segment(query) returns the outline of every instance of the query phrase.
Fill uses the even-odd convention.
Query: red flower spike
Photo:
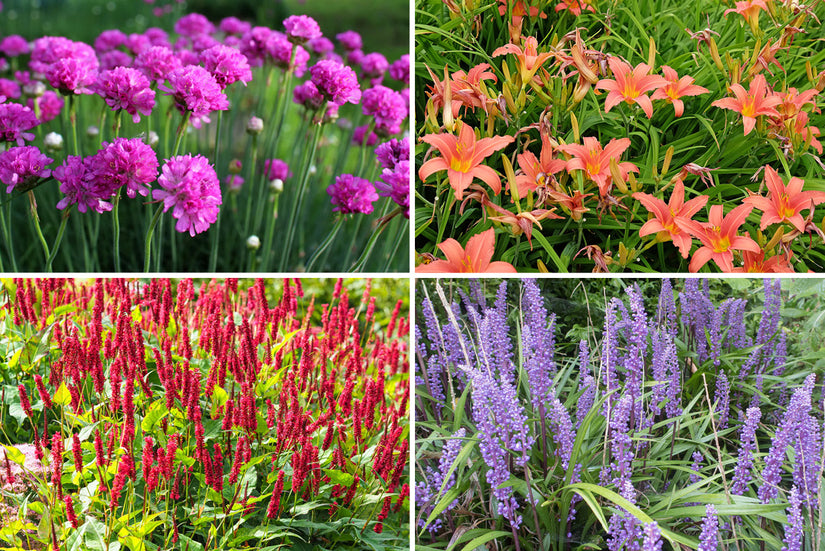
[[[25,413],[28,418],[33,419],[33,412],[25,386],[19,383],[18,388],[21,406]]]
[[[48,409],[52,408],[53,404],[51,400],[51,397],[44,385],[43,380],[41,375],[37,374],[34,378],[39,395],[44,404],[44,407]]]
[[[64,498],[64,501],[66,508],[67,517],[71,524],[73,528],[77,529],[79,527],[79,523],[74,509],[72,500],[70,496],[66,495]]]

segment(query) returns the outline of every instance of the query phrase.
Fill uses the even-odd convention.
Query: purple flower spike
[[[229,105],[228,101],[216,79],[205,69],[199,66],[190,65],[176,70],[167,76],[171,86],[160,85],[159,89],[174,97],[177,109],[182,113],[190,112],[193,123],[196,128],[200,128],[202,122],[211,122],[208,116],[212,111],[229,110]]]
[[[357,104],[361,98],[361,92],[355,72],[350,67],[343,65],[338,61],[324,59],[317,62],[310,70],[311,80],[326,100],[341,105],[348,103]]]
[[[741,443],[738,454],[738,459],[734,470],[734,474],[731,488],[731,492],[736,495],[744,495],[752,478],[751,472],[753,464],[753,453],[756,449],[756,443],[755,432],[762,414],[758,407],[752,407],[747,410],[745,423],[742,428],[740,435],[740,439]]]
[[[379,197],[372,183],[365,179],[348,174],[344,174],[337,177],[335,183],[331,184],[327,189],[328,196],[330,195],[332,204],[336,206],[333,211],[349,214],[357,213],[370,214],[373,210],[373,203],[379,199]]]
[[[796,486],[793,486],[791,492],[789,500],[790,505],[787,510],[788,522],[785,528],[785,535],[783,539],[784,545],[780,551],[801,551],[803,539],[803,520],[801,510],[802,501]]]
[[[716,551],[718,547],[718,523],[717,512],[715,508],[711,503],[706,506],[706,515],[702,523],[702,527],[699,545],[696,551]]]
[[[151,89],[149,81],[141,72],[136,69],[125,67],[118,67],[112,70],[101,73],[97,86],[97,93],[102,96],[108,105],[114,110],[124,110],[131,115],[134,123],[140,123],[140,117],[139,113],[149,117],[155,104],[155,91]]]
[[[164,212],[172,208],[174,217],[178,219],[176,230],[180,232],[188,232],[192,236],[207,230],[216,220],[222,200],[219,181],[214,169],[209,163],[208,159],[200,154],[194,157],[188,155],[173,157],[165,162],[158,183],[162,189],[153,190],[152,199],[164,201]]]
[[[0,181],[7,185],[6,193],[10,193],[17,187],[25,188],[40,179],[50,176],[51,171],[45,167],[54,160],[43,155],[37,147],[31,146],[23,147],[13,147],[6,151],[0,153]]]
[[[240,52],[234,48],[219,44],[201,52],[200,58],[205,67],[214,77],[223,90],[229,85],[237,81],[241,82],[245,85],[252,80],[252,73],[247,58]]]
[[[313,18],[305,15],[294,15],[288,17],[283,23],[288,38],[291,43],[300,45],[317,38],[321,37],[322,33],[318,24]]]
[[[661,551],[663,543],[661,539],[661,532],[656,521],[646,524],[643,530],[644,534],[644,538],[642,546],[642,551]]]

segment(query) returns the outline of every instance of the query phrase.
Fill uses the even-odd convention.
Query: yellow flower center
[[[451,159],[450,166],[452,170],[464,173],[467,173],[470,169],[471,161],[469,158],[459,157],[455,157]]]
[[[726,237],[717,238],[713,240],[713,251],[716,253],[720,253],[727,252],[730,248],[731,243],[729,238],[725,236]]]
[[[630,102],[641,94],[637,88],[636,89],[635,83],[628,82],[625,86],[623,93],[623,95],[628,103],[632,103]]]
[[[599,174],[601,170],[600,162],[596,160],[591,160],[586,163],[586,171],[589,176],[594,176]]]
[[[751,118],[755,117],[756,110],[755,105],[755,99],[748,99],[743,102],[741,114],[745,117],[751,117]]]

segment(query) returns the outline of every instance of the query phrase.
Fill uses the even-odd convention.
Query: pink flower
[[[219,44],[201,52],[200,58],[205,67],[214,77],[222,89],[237,81],[241,81],[244,85],[252,80],[252,73],[247,58],[240,52],[234,48]]]
[[[222,200],[219,181],[214,169],[206,157],[200,156],[183,155],[171,158],[164,164],[158,183],[162,189],[153,190],[152,199],[164,201],[164,212],[173,209],[173,215],[178,221],[175,227],[178,232],[188,232],[193,236],[206,230],[216,220]]]
[[[321,37],[321,32],[320,27],[314,19],[305,15],[293,15],[282,21],[288,38],[293,44],[303,44],[311,40]]]
[[[227,34],[232,34],[241,35],[249,31],[251,27],[250,23],[241,20],[234,16],[230,16],[221,20],[219,27],[221,31]]]
[[[90,210],[100,213],[112,210],[112,205],[105,200],[111,198],[111,193],[106,186],[97,180],[94,170],[90,166],[94,160],[91,156],[84,159],[77,156],[69,156],[63,164],[54,170],[54,177],[60,184],[60,190],[65,196],[57,203],[56,207],[61,210],[73,204],[77,204],[79,212],[84,213]]]
[[[170,88],[162,84],[159,89],[174,97],[177,109],[182,113],[190,112],[194,127],[200,128],[202,122],[210,122],[208,115],[214,111],[230,109],[228,101],[216,79],[205,69],[199,66],[189,65],[173,71],[168,77]]]
[[[349,67],[333,60],[319,60],[310,70],[311,79],[325,99],[339,105],[350,103],[357,104],[361,99],[361,92],[355,72]]]
[[[203,15],[196,13],[191,13],[180,18],[174,25],[174,31],[179,34],[187,37],[192,38],[202,34],[211,34],[215,32],[215,26]]]
[[[656,75],[648,75],[650,68],[646,63],[640,63],[632,70],[628,64],[615,57],[609,57],[608,63],[615,79],[600,79],[596,85],[596,89],[609,90],[605,103],[605,112],[609,112],[611,108],[624,101],[629,104],[635,103],[641,106],[648,118],[652,117],[653,111],[651,99],[646,93],[668,84],[663,77]]]
[[[7,57],[16,57],[28,53],[29,49],[28,41],[23,37],[19,35],[10,35],[3,38],[0,42],[0,52],[4,53]]]
[[[30,141],[34,139],[34,134],[26,131],[32,129],[40,123],[30,108],[16,103],[0,103],[0,141],[12,142],[16,142],[18,146],[23,146],[26,140]]]
[[[41,178],[45,178],[51,175],[51,171],[45,167],[54,160],[43,155],[37,147],[30,146],[13,147],[4,152],[0,153],[0,181],[7,185],[7,193],[11,193],[16,187],[26,188]]]
[[[388,137],[401,131],[401,124],[407,115],[407,106],[401,94],[381,85],[365,90],[362,96],[362,106],[363,114],[367,116],[373,116],[375,120],[375,132],[380,136]]]
[[[114,111],[124,110],[131,115],[134,123],[140,123],[140,114],[150,116],[155,103],[155,91],[151,89],[149,81],[139,70],[127,67],[119,67],[101,73],[97,84],[96,91]]]
[[[168,74],[182,66],[180,60],[171,49],[165,46],[152,46],[139,54],[135,60],[134,67],[139,70],[151,80],[158,82],[163,82]]]
[[[145,186],[157,179],[158,161],[155,151],[140,138],[127,139],[123,138],[117,138],[110,144],[104,141],[101,150],[87,161],[94,172],[97,184],[107,191],[110,196],[122,187],[126,187],[127,197],[134,198],[138,194],[147,197],[149,189]]]
[[[360,213],[369,214],[373,212],[373,203],[379,199],[379,197],[371,181],[348,174],[342,174],[336,178],[336,181],[327,188],[327,194],[330,195],[332,204],[336,206],[332,210],[346,214]]]
[[[43,95],[35,98],[29,98],[27,102],[27,106],[33,113],[36,104],[40,111],[40,122],[43,123],[51,121],[59,116],[64,106],[65,102],[58,94],[50,90],[46,90]]]
[[[354,31],[350,30],[337,34],[336,38],[344,47],[347,51],[359,50],[363,48],[363,43],[360,34]]]

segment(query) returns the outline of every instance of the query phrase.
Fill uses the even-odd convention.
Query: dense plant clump
[[[281,284],[232,280],[197,283],[190,280],[46,280],[4,280],[0,312],[2,365],[0,509],[0,540],[5,548],[144,550],[177,549],[406,549],[409,536],[408,401],[409,397],[406,300],[388,299],[386,282],[351,283],[286,280]]]
[[[590,0],[551,3],[533,0],[440,1],[417,0],[417,99],[416,252],[420,271],[478,272],[470,251],[456,264],[457,247],[492,229],[488,259],[501,262],[497,271],[787,272],[825,269],[825,221],[818,206],[825,201],[821,106],[825,80],[825,52],[820,43],[823,4],[782,0],[706,1],[699,2]]]
[[[405,136],[409,111],[409,54],[389,61],[379,52],[366,52],[356,29],[326,38],[317,22],[306,15],[291,15],[269,27],[228,17],[216,24],[199,13],[178,16],[172,28],[150,27],[131,35],[119,29],[106,29],[90,44],[62,36],[0,36],[0,179],[9,196],[0,210],[0,271],[66,271],[294,271],[302,268],[385,271],[405,269],[409,211],[409,141]],[[383,146],[404,151],[403,157],[387,164],[379,151]],[[349,189],[343,199],[336,182],[343,178],[356,179],[364,185]],[[275,163],[287,167],[282,173],[267,169]],[[99,240],[112,247],[96,248]],[[130,14],[123,8],[124,26]]]
[[[820,279],[790,284],[792,303],[784,305],[780,280],[765,279],[763,301],[756,299],[756,281],[728,282],[741,292],[719,293],[724,283],[693,279],[673,283],[592,281],[582,287],[592,294],[584,314],[574,314],[567,297],[547,292],[560,282],[528,280],[501,282],[495,294],[486,292],[481,281],[420,283],[416,326],[416,433],[418,550],[433,550],[466,543],[468,550],[496,539],[498,549],[716,550],[721,549],[818,549],[823,540],[819,524],[823,480],[821,348],[812,352],[799,329],[810,326],[821,307],[820,299],[809,300],[824,286]],[[547,304],[558,305],[559,316],[548,310]],[[618,297],[610,291],[625,287]]]

